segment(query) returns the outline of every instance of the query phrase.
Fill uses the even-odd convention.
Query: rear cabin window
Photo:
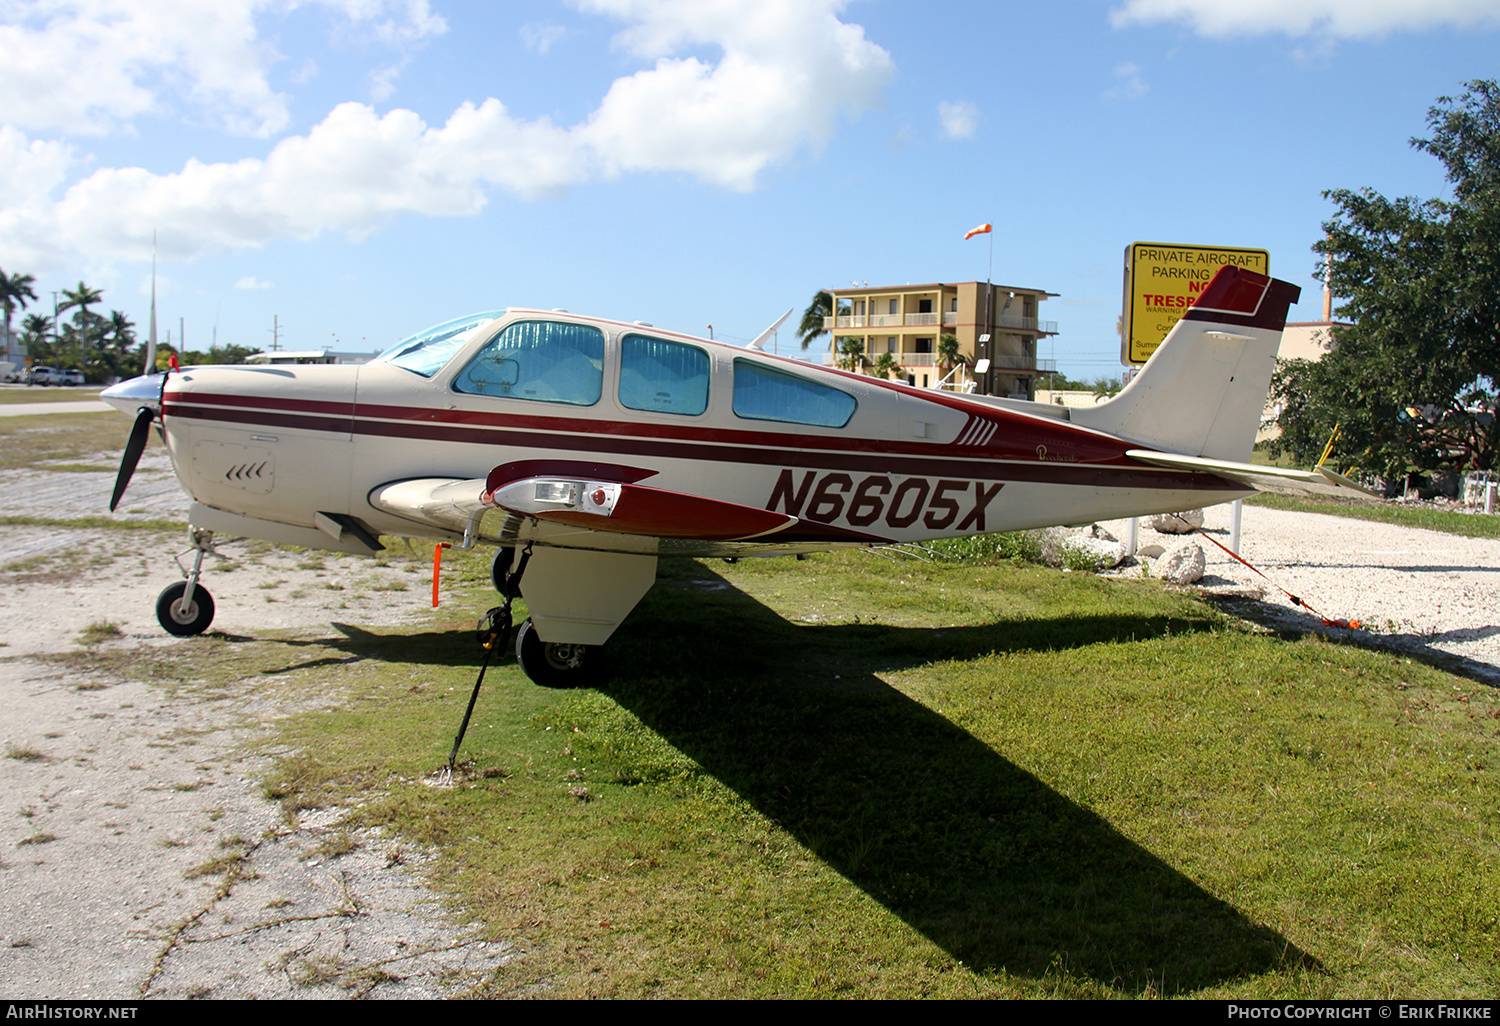
[[[513,323],[487,344],[457,375],[451,387],[457,392],[591,407],[601,398],[604,336],[597,327],[569,323],[541,321]]]
[[[808,380],[755,361],[735,359],[734,367],[733,411],[740,418],[836,428],[845,427],[857,409],[857,399],[841,390]]]
[[[693,416],[704,413],[708,402],[710,363],[707,353],[693,345],[628,333],[622,338],[619,398],[622,405],[633,410]]]

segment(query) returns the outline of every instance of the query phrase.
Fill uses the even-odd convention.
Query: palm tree
[[[962,353],[959,339],[954,334],[945,334],[939,337],[937,349],[941,366],[945,375],[955,366],[961,362],[967,365],[967,360]]]
[[[39,313],[27,314],[22,322],[21,341],[26,347],[28,355],[34,363],[50,363],[53,351],[52,333],[53,321],[51,317]]]
[[[115,348],[122,353],[128,350],[136,342],[133,322],[121,311],[113,310],[110,317],[106,322],[106,328],[107,336]]]
[[[865,354],[865,344],[863,339],[855,337],[843,337],[838,340],[838,350],[840,354],[837,361],[839,368],[852,372],[860,370],[866,362]]]
[[[882,352],[875,359],[873,366],[874,375],[884,380],[889,380],[891,374],[897,370],[898,365],[893,354],[889,352]]]
[[[824,317],[833,316],[834,310],[833,299],[829,292],[820,290],[816,293],[803,315],[797,331],[803,349],[806,350],[812,341],[829,330],[825,327]]]
[[[35,280],[31,274],[21,274],[7,275],[0,269],[0,302],[3,306],[6,347],[5,358],[9,359],[11,355],[12,339],[11,320],[17,308],[24,310],[28,300],[35,300],[37,296],[32,287]]]
[[[102,301],[102,290],[88,287],[81,279],[76,288],[62,290],[62,295],[67,299],[59,307],[59,312],[77,307],[86,317],[89,312],[87,307]]]

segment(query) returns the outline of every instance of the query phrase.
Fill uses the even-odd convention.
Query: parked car
[[[33,366],[27,375],[26,382],[28,386],[37,385],[45,386],[58,384],[60,380],[59,372],[52,367],[44,366]]]
[[[56,383],[61,385],[74,386],[81,386],[85,384],[84,376],[81,370],[71,369],[64,369],[59,372],[60,377]]]

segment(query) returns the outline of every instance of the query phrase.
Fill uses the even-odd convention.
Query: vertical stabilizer
[[[1093,407],[1072,410],[1073,422],[1113,434],[1157,450],[1247,463],[1262,415],[1288,309],[1300,296],[1299,286],[1238,267],[1223,267],[1127,387],[1112,399]]]

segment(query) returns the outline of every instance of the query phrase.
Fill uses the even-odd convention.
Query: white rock
[[[1170,583],[1177,584],[1190,584],[1196,582],[1203,576],[1206,564],[1205,554],[1201,546],[1190,542],[1176,547],[1160,559],[1156,566],[1157,576]]]
[[[1173,534],[1186,534],[1197,528],[1203,527],[1204,521],[1204,513],[1202,508],[1175,513],[1157,514],[1146,518],[1145,525],[1160,533]]]
[[[1086,535],[1071,537],[1063,544],[1064,550],[1076,553],[1082,553],[1101,569],[1117,566],[1126,557],[1126,546],[1120,542]]]

